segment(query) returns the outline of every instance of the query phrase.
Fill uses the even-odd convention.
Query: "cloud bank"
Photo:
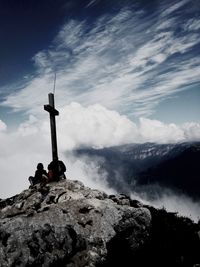
[[[140,193],[136,192],[132,192],[131,197],[132,199],[136,199],[148,205],[152,205],[157,208],[165,208],[167,211],[174,212],[181,216],[185,216],[190,218],[196,222],[200,221],[200,203],[199,201],[195,201],[191,198],[185,195],[162,187],[156,186],[144,186],[140,191],[142,192]],[[153,200],[150,196],[149,192],[154,195],[154,196]]]
[[[185,124],[179,127],[173,124],[165,124],[159,121],[141,118],[138,125],[124,116],[115,111],[107,109],[99,104],[85,107],[77,103],[72,103],[60,109],[60,115],[57,120],[58,141],[60,156],[66,163],[71,162],[67,169],[70,171],[71,178],[78,179],[86,178],[92,181],[92,171],[87,176],[86,171],[88,167],[83,168],[84,164],[78,163],[68,157],[68,153],[73,149],[82,146],[100,148],[131,143],[155,142],[160,143],[172,143],[196,140],[200,140],[200,124],[196,123],[191,123]],[[0,121],[0,143],[1,147],[0,154],[1,184],[0,197],[10,196],[20,191],[28,186],[27,179],[29,175],[33,175],[38,162],[43,162],[46,167],[51,160],[50,128],[48,114],[44,117],[39,117],[30,115],[28,120],[20,124],[18,128],[14,131],[8,130],[4,122]],[[82,177],[76,177],[77,172],[82,173]],[[82,169],[77,171],[77,165]],[[92,182],[92,185],[96,184]]]

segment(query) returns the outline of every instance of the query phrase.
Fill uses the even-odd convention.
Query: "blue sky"
[[[0,48],[1,53],[0,74],[0,95],[2,120],[11,125],[24,119],[24,113],[35,113],[37,108],[44,104],[47,93],[51,90],[53,82],[53,71],[57,71],[57,104],[61,107],[74,101],[86,106],[98,103],[109,109],[115,110],[136,122],[140,116],[178,124],[190,121],[199,122],[200,114],[199,101],[200,69],[200,3],[194,0],[148,1],[107,1],[103,0],[67,1],[25,1],[19,0],[17,1],[1,1],[0,6],[1,13],[0,20],[2,26],[0,30],[1,39]]]

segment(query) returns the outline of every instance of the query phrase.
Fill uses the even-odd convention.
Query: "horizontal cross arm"
[[[50,114],[55,116],[59,115],[59,112],[53,107],[49,105],[44,105],[44,110],[45,110],[50,113]]]

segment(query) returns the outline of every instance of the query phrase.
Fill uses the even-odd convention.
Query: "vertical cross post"
[[[48,105],[44,105],[44,111],[45,109],[48,113],[49,111],[50,119],[51,136],[52,150],[52,160],[54,161],[58,161],[57,141],[56,128],[56,123],[55,116],[58,116],[59,114],[59,113],[55,108],[54,98],[54,94],[53,93],[49,93],[48,96],[49,100],[49,104]]]

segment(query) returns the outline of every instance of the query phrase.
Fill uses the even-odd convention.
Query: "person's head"
[[[43,170],[44,168],[43,164],[42,163],[38,163],[37,168],[37,170]]]

